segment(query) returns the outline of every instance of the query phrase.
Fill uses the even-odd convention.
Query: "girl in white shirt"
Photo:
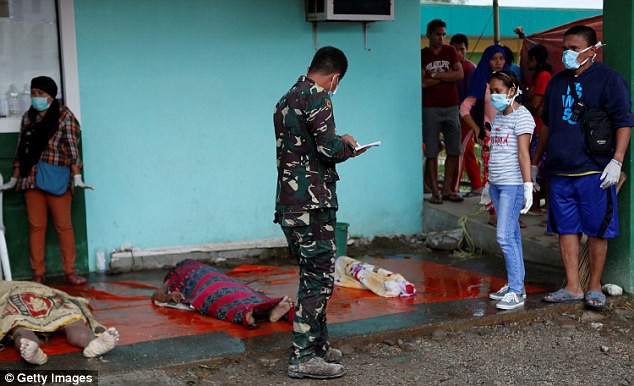
[[[488,188],[490,196],[497,213],[496,237],[504,255],[508,281],[506,285],[496,292],[490,294],[490,298],[499,301],[495,306],[500,309],[512,309],[523,306],[525,297],[524,280],[525,273],[519,219],[520,213],[526,213],[532,205],[533,184],[531,180],[531,168],[529,146],[535,123],[529,111],[516,100],[520,92],[516,75],[510,71],[500,71],[492,74],[488,82],[491,93],[491,103],[498,112],[491,125],[490,139],[491,157],[489,163],[489,177]]]

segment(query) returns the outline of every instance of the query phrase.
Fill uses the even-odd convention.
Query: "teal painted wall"
[[[426,34],[426,26],[432,19],[441,19],[447,23],[447,35],[462,33],[468,36],[493,36],[493,27],[492,6],[437,5],[421,4],[420,9],[421,16],[420,29],[422,35]],[[601,10],[591,9],[556,9],[534,8],[500,7],[500,36],[516,36],[512,30],[517,26],[523,26],[526,35],[543,31],[568,22],[601,14]]]
[[[114,249],[125,243],[142,248],[284,237],[273,220],[276,169],[272,112],[277,100],[307,68],[314,52],[312,26],[304,18],[303,2],[294,0],[263,1],[255,0],[220,1],[192,0],[177,2],[166,0],[75,1],[75,11],[86,182],[96,185],[96,190],[86,195],[88,240],[92,266],[96,248]],[[413,0],[396,1],[396,21],[370,23],[365,49],[362,23],[319,23],[317,36],[318,46],[333,45],[345,50],[351,66],[333,102],[338,132],[353,134],[361,142],[383,140],[383,145],[338,167],[342,180],[338,186],[340,201],[339,221],[349,222],[351,234],[370,236],[378,234],[413,233],[421,230],[422,195],[419,30],[419,3]]]
[[[623,163],[623,171],[628,177],[619,194],[619,218],[620,236],[610,241],[605,269],[603,277],[604,282],[618,284],[631,294],[634,294],[634,236],[631,221],[634,216],[634,208],[632,204],[634,197],[632,186],[634,171],[632,163],[632,140],[630,146]],[[604,4],[604,41],[609,42],[617,42],[616,46],[605,46],[604,61],[622,75],[628,83],[630,88],[630,98],[634,93],[634,30],[631,25],[634,18],[634,7],[631,0],[613,0]]]

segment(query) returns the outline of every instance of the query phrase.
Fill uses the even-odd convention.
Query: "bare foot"
[[[41,349],[37,343],[29,339],[21,338],[20,343],[19,351],[22,358],[29,363],[37,365],[42,365],[46,363],[48,359],[47,356]]]
[[[250,309],[245,316],[246,318],[247,323],[249,327],[255,327],[256,325],[255,320],[253,316],[253,309]]]
[[[289,311],[293,306],[293,302],[288,296],[284,296],[280,302],[271,309],[269,319],[270,322],[276,322],[289,312]]]
[[[96,357],[104,354],[112,350],[116,345],[119,340],[119,334],[115,327],[110,327],[101,335],[90,341],[88,345],[84,348],[83,353],[84,356],[90,358]]]

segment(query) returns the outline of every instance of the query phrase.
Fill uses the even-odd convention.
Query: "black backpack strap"
[[[576,103],[577,102],[581,101],[576,91],[576,87],[574,83],[574,75],[571,71],[568,77],[568,82],[571,94]]]
[[[583,109],[585,109],[585,106],[583,102],[579,97],[576,91],[576,87],[574,83],[574,75],[571,70],[568,78],[568,82],[571,94],[575,102],[575,105],[580,104]],[[589,150],[586,144],[586,152],[588,155],[597,166],[604,167],[597,159]],[[581,114],[578,118],[581,122],[581,126],[585,136],[586,127]]]

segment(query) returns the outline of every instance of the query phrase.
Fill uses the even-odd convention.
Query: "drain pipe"
[[[3,203],[2,201],[3,193],[4,192],[0,191],[0,260],[2,268],[3,277],[0,277],[7,281],[11,281],[12,279],[7,244],[6,246],[5,229],[3,219]],[[3,182],[3,178],[0,173],[0,184],[4,183]]]

